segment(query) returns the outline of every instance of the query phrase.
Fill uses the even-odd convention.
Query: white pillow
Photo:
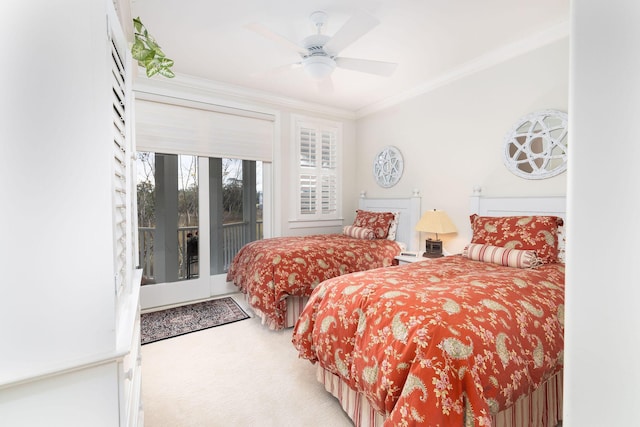
[[[389,240],[395,240],[396,238],[397,229],[398,225],[399,217],[400,213],[398,212],[393,212],[394,214],[394,218],[390,225],[387,238]]]

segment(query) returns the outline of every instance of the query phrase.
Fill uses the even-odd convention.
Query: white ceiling
[[[139,16],[168,57],[175,60],[174,70],[176,74],[200,77],[219,83],[257,90],[279,96],[360,113],[389,104],[429,89],[458,76],[480,69],[528,50],[567,36],[569,31],[569,0],[234,0],[131,0],[133,17]],[[399,63],[392,77],[383,77],[338,68],[332,73],[333,91],[325,92],[300,68],[281,67],[301,59],[294,52],[247,29],[246,24],[258,22],[296,43],[316,31],[307,17],[315,10],[324,10],[329,16],[325,34],[331,36],[359,9],[376,17],[381,23],[339,54],[343,56]]]

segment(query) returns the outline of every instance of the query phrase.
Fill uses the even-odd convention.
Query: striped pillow
[[[527,250],[509,249],[501,247],[483,244],[477,244],[471,243],[464,248],[462,255],[470,259],[484,262],[488,262],[505,266],[520,268],[534,268],[543,263],[537,256],[535,251]]]
[[[360,239],[366,239],[371,240],[376,238],[375,232],[371,229],[362,227],[352,226],[345,226],[343,230],[343,234],[352,237]]]

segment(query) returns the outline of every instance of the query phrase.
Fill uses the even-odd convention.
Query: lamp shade
[[[458,231],[455,226],[448,216],[443,210],[428,210],[423,214],[415,228],[417,231],[441,234],[454,233]]]

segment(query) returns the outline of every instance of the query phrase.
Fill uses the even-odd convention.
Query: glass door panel
[[[198,278],[198,242],[199,232],[198,209],[198,179],[197,156],[151,153],[137,153],[137,187],[140,260],[143,270],[143,284],[162,283]]]

